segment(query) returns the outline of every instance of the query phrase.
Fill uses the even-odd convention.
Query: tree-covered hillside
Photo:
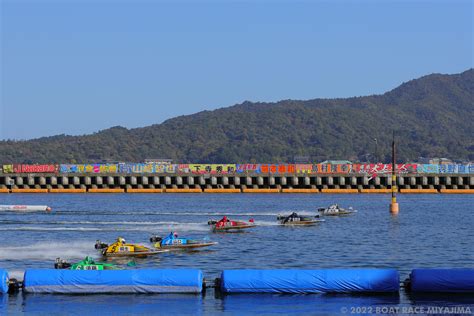
[[[474,69],[459,74],[451,75],[432,74],[403,84],[397,88],[384,94],[343,99],[286,100],[275,103],[257,103],[247,102],[226,108],[173,118],[159,124],[142,128],[130,129],[115,127],[86,136],[70,136],[62,135],[25,141],[0,141],[0,163],[95,162],[105,159],[121,161],[142,161],[146,158],[172,158],[177,162],[207,162],[211,163],[238,162],[292,162],[295,156],[310,156],[314,162],[327,159],[374,160],[375,146],[374,138],[377,139],[379,161],[389,159],[392,130],[397,131],[399,146],[398,151],[400,160],[415,160],[419,157],[442,157],[474,160]]]

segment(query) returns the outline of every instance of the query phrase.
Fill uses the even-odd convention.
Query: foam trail
[[[77,224],[86,225],[129,225],[146,226],[167,225],[171,225],[180,224],[180,222],[172,221],[155,221],[157,222],[149,221],[142,222],[130,221],[21,221],[17,220],[13,221],[5,220],[7,221],[0,221],[1,224],[36,224],[53,225],[57,224],[58,225],[73,225]]]
[[[277,221],[255,221],[255,225],[260,226],[272,226],[279,225],[279,222]]]
[[[278,212],[242,212],[238,213],[228,212],[163,212],[153,213],[156,215],[181,215],[204,216],[221,216],[221,217],[225,215],[230,216],[275,216],[287,214],[291,214],[292,212],[296,212],[301,215],[310,216],[318,213],[314,211],[301,211],[287,210],[283,210]]]
[[[152,210],[148,211],[123,212],[119,215],[130,215],[134,216],[141,215],[161,215],[184,216],[188,215],[195,216],[222,216],[226,215],[231,216],[276,216],[282,214],[291,213],[296,210],[283,210],[271,212],[269,211],[264,211],[260,212],[256,211],[246,212],[239,212],[235,213],[231,211],[208,212],[206,211],[200,212],[202,211],[196,210],[195,212],[183,211],[176,211],[172,212],[168,211],[158,211],[160,210],[153,211]],[[87,211],[67,211],[55,212],[55,214],[68,215],[84,214],[105,215],[115,216],[118,214],[114,212],[98,212],[89,210]],[[316,211],[295,211],[299,214],[304,215],[313,215],[317,213]]]
[[[0,231],[40,231],[44,232],[53,231],[143,231],[143,228],[135,228],[113,227],[106,227],[102,228],[98,227],[45,227],[23,226],[18,227],[8,227],[10,228],[2,227],[1,226]]]
[[[98,227],[91,227],[93,226],[85,227],[75,227],[35,226],[20,226],[0,227],[0,231],[39,231],[43,232],[64,231],[88,231],[92,232],[97,231],[135,231],[145,232],[166,231],[174,230],[187,231],[205,231],[210,229],[207,223],[186,223],[168,222],[164,222],[160,225],[152,224],[146,226],[123,224],[129,226],[109,226],[102,224],[104,226]],[[95,224],[102,225],[99,223],[93,223]]]
[[[210,230],[210,226],[205,223],[179,223],[177,224],[173,224],[160,226],[156,227],[154,231],[161,232],[180,231],[178,232],[197,231],[208,231]]]
[[[49,260],[54,261],[54,259],[58,257],[70,259],[82,259],[87,255],[97,255],[97,252],[94,248],[94,242],[82,241],[77,241],[75,242],[41,242],[25,246],[18,246],[4,247],[0,248],[0,260]]]
[[[160,215],[181,215],[202,216],[221,216],[221,217],[225,215],[230,216],[275,216],[279,213],[269,212],[245,212],[235,213],[230,211],[228,212],[223,211],[219,212],[201,212],[198,211],[194,212],[158,212],[153,214]]]
[[[128,225],[147,226],[166,225],[175,224],[179,224],[179,222],[167,221],[161,221],[155,222],[149,221],[145,222],[127,221],[38,221],[34,222],[30,221],[20,222],[22,221],[17,221],[12,224],[34,224],[32,223],[41,224],[48,224],[69,225],[73,225],[77,224],[84,225]]]

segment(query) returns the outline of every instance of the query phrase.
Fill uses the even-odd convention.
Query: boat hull
[[[308,226],[317,224],[323,221],[292,221],[294,222],[290,222],[282,223],[281,221],[280,225],[285,226]]]
[[[202,243],[188,244],[170,245],[162,245],[161,248],[166,249],[192,249],[206,247],[210,246],[215,245],[218,243],[216,242],[208,242],[206,243]]]
[[[342,211],[344,212],[330,213],[326,213],[328,214],[322,213],[320,213],[321,215],[326,216],[345,216],[350,215],[355,213],[356,212],[352,212]]]
[[[235,231],[256,227],[256,225],[250,225],[246,224],[244,225],[238,225],[223,227],[218,227],[220,228],[214,227],[213,230],[216,231],[221,231],[223,232],[236,230]]]
[[[109,253],[105,253],[104,256],[109,257],[146,257],[169,251],[164,249],[165,250],[152,250],[148,251],[132,252],[119,252]]]

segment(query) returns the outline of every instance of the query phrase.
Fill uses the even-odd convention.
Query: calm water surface
[[[151,234],[165,235],[172,230],[184,237],[207,239],[219,242],[216,246],[194,252],[174,252],[143,259],[136,259],[137,268],[201,268],[206,278],[216,278],[222,269],[265,268],[299,268],[306,269],[329,268],[397,268],[403,281],[411,269],[422,267],[474,267],[474,195],[399,195],[401,213],[396,217],[390,216],[388,209],[389,195],[364,195],[208,194],[90,194],[68,195],[17,194],[13,195],[0,195],[0,204],[39,204],[53,206],[52,214],[36,213],[26,214],[0,213],[0,238],[4,244],[0,251],[0,267],[8,270],[11,276],[21,278],[25,268],[52,268],[57,256],[71,261],[80,260],[88,255],[98,258],[94,245],[96,238],[109,243],[122,235],[128,242],[147,244]],[[274,313],[329,314],[355,311],[354,307],[364,307],[375,314],[375,308],[422,306],[469,306],[474,313],[474,299],[470,297],[411,297],[402,292],[399,296],[378,297],[335,295],[234,295],[220,297],[211,290],[204,295],[100,295],[78,296],[56,295],[14,295],[1,297],[0,312],[50,314],[76,313],[84,315],[101,311],[114,314],[211,314],[221,312],[237,315],[247,313],[269,314]],[[346,217],[326,217],[326,222],[316,226],[292,228],[276,226],[276,215],[294,211],[308,215],[315,214],[315,209],[336,202],[345,207],[353,206],[359,213]],[[258,227],[243,233],[224,234],[211,232],[206,222],[210,219],[219,219],[224,214],[233,219],[254,219]]]

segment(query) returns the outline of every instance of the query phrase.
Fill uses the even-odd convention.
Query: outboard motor
[[[208,225],[214,225],[218,222],[215,220],[209,220],[208,223]]]
[[[8,284],[8,293],[12,294],[13,293],[18,293],[23,286],[22,282],[21,282],[14,278],[10,278]]]
[[[108,244],[104,243],[99,240],[97,240],[95,245],[95,249],[99,250],[100,249],[106,249],[108,246]]]
[[[406,278],[403,283],[403,286],[406,292],[411,292],[411,280],[410,278]]]
[[[67,269],[71,267],[72,265],[65,260],[58,258],[56,258],[54,266],[55,269]]]
[[[150,237],[150,242],[153,243],[161,242],[162,240],[162,238],[158,236],[155,235]]]

